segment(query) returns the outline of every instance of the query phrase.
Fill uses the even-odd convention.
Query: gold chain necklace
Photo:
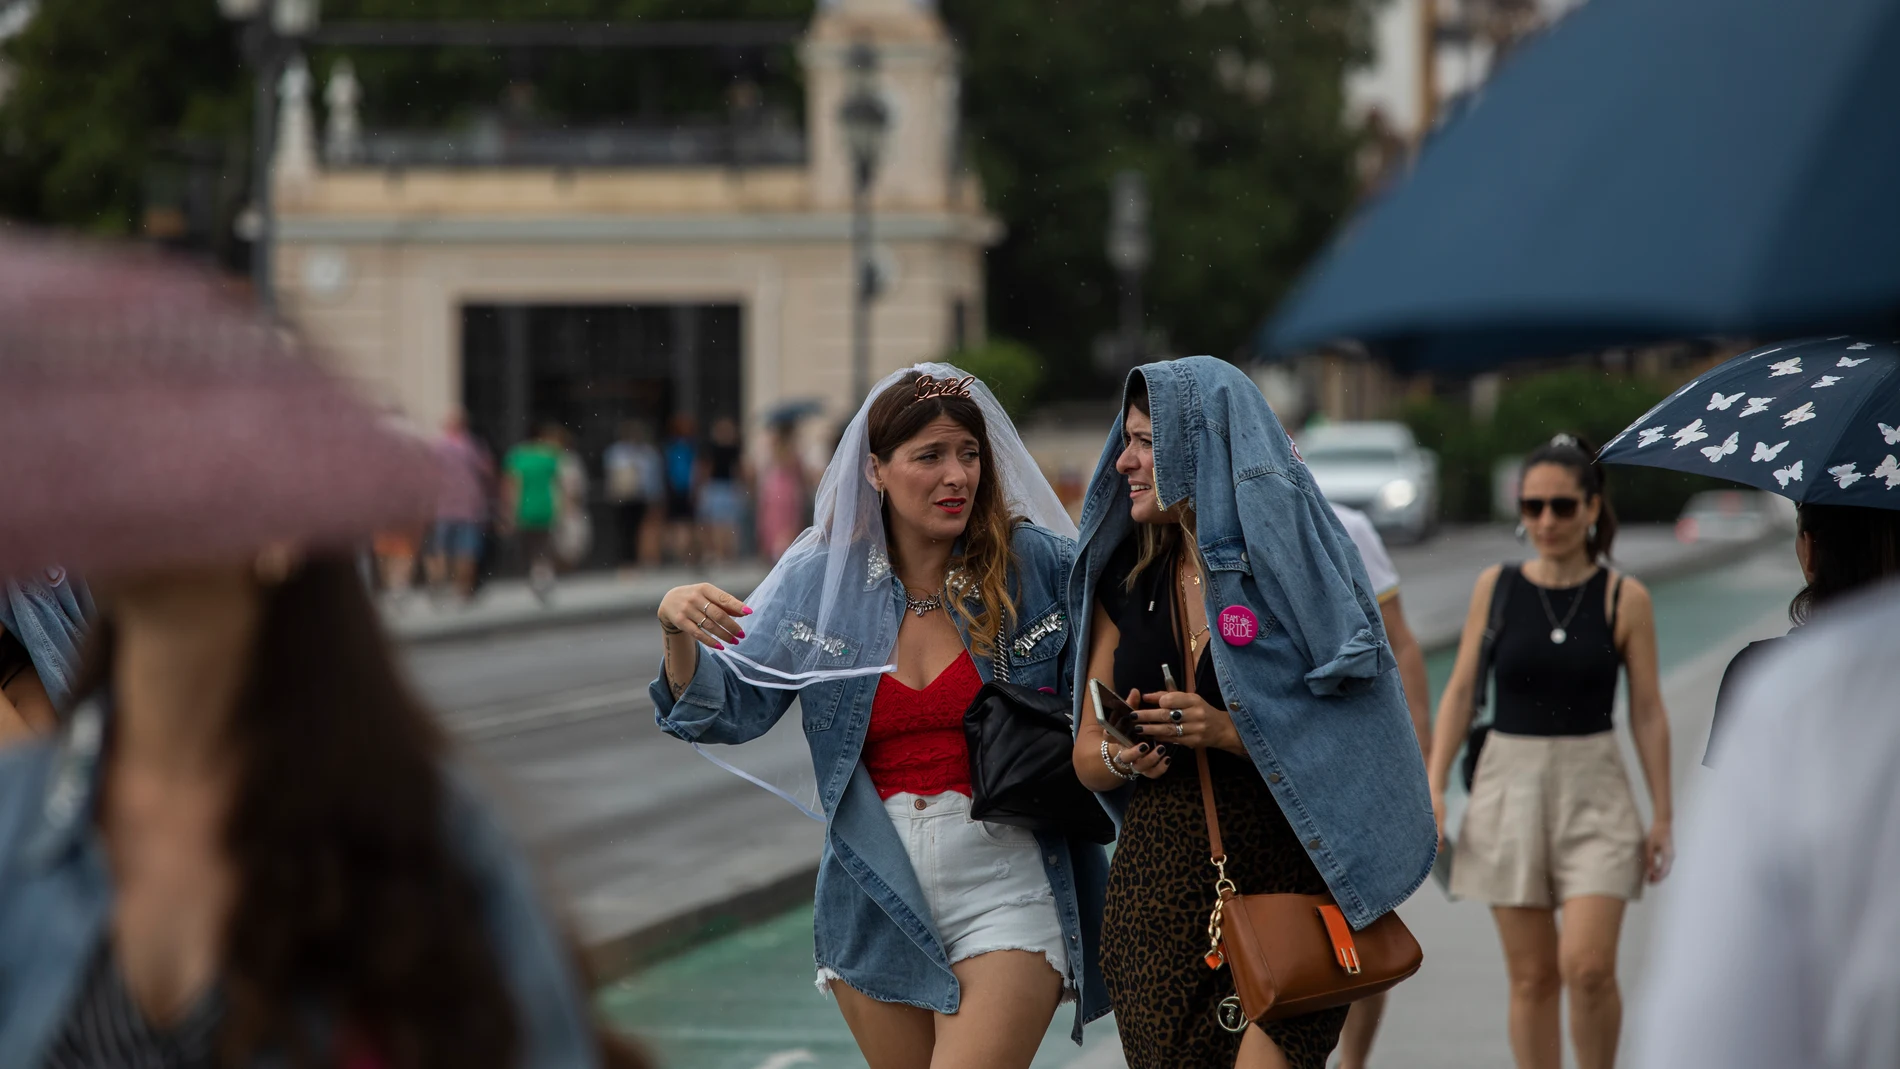
[[[1196,567],[1192,573],[1179,569],[1177,579],[1181,594],[1182,619],[1184,630],[1190,606],[1188,584],[1190,577],[1196,589],[1202,586],[1202,580]],[[1188,647],[1189,663],[1186,670],[1191,674],[1196,669],[1199,644],[1209,633],[1211,625],[1205,623],[1198,629],[1188,635]]]

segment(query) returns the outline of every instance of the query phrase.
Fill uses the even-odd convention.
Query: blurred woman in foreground
[[[1900,573],[1900,511],[1867,507],[1798,503],[1796,553],[1806,585],[1792,599],[1788,615],[1796,631],[1808,624],[1819,610],[1831,603]],[[1703,764],[1711,766],[1746,680],[1767,653],[1784,644],[1785,636],[1753,642],[1738,652],[1726,668],[1718,692]]]

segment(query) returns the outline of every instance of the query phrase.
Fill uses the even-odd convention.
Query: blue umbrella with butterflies
[[[1900,509],[1900,348],[1844,335],[1795,341],[1760,348],[1727,361],[1689,382],[1607,443],[1598,457],[1603,462],[1649,466],[1718,477],[1753,486],[1800,502]]]

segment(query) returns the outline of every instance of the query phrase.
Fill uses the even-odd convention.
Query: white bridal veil
[[[922,362],[889,375],[875,385],[848,426],[818,485],[812,526],[804,531],[745,602],[754,612],[741,621],[747,637],[722,651],[702,651],[742,680],[760,687],[795,691],[811,684],[892,671],[890,641],[874,645],[869,641],[887,630],[878,624],[892,611],[892,575],[878,495],[869,480],[868,416],[872,401],[913,371],[941,381],[969,380],[969,396],[978,404],[986,425],[992,463],[981,477],[999,479],[1010,513],[1073,539],[1076,527],[989,387],[952,365]],[[759,744],[719,749],[727,760],[696,746],[711,761],[776,794],[819,820],[812,771],[798,732],[802,776],[788,767],[789,737],[772,746],[777,729]],[[751,771],[738,765],[764,763]]]

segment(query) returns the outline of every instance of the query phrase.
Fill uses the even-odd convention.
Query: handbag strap
[[[992,681],[1004,683],[1011,683],[1011,669],[1005,645],[1006,633],[1004,626],[999,622],[992,653]]]
[[[1210,764],[1205,748],[1196,748],[1196,758],[1201,794],[1210,846],[1210,858],[1225,879],[1224,866],[1226,859],[1219,828],[1216,804],[1212,786]]]

